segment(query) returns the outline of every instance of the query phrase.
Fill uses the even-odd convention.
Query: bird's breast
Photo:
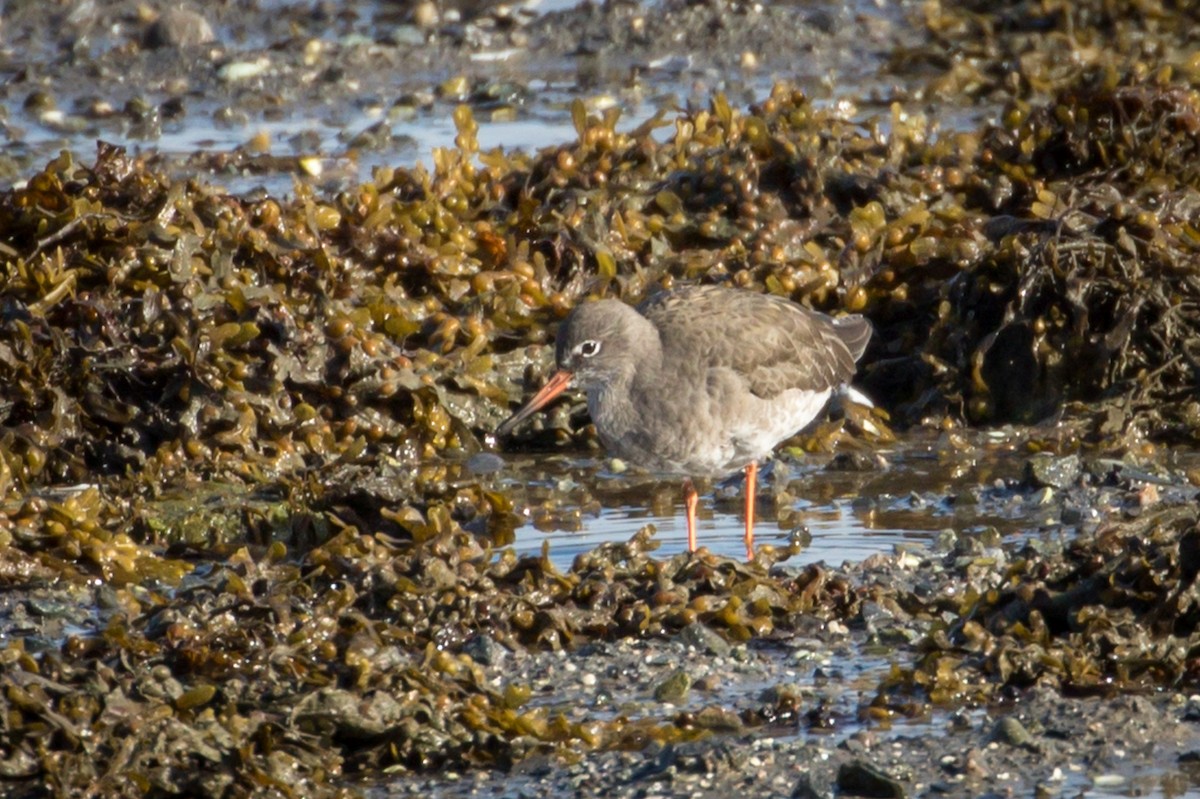
[[[783,440],[800,431],[820,413],[831,392],[792,390],[767,400],[723,380],[711,378],[702,382],[675,382],[673,386],[644,386],[633,389],[607,385],[588,392],[589,411],[602,443],[611,454],[655,473],[721,477],[765,457]]]

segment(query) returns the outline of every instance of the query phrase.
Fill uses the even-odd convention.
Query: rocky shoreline
[[[1197,783],[1198,509],[1196,362],[1200,317],[1200,66],[1188,35],[1195,4],[1164,7],[1156,17],[1102,3],[936,4],[869,9],[738,3],[589,4],[537,14],[502,5],[272,4],[246,2],[177,16],[136,4],[6,5],[0,47],[8,147],[0,169],[0,583],[0,792],[10,796],[697,795],[851,796],[1184,793]],[[660,286],[715,282],[869,316],[877,331],[858,378],[878,407],[850,406],[789,442],[783,457],[838,452],[829,469],[889,469],[878,449],[925,435],[934,458],[976,483],[954,491],[913,480],[914,504],[1010,507],[1018,533],[951,521],[931,540],[856,563],[792,565],[803,535],[763,547],[755,562],[660,551],[652,528],[579,554],[569,568],[510,546],[530,495],[480,471],[507,468],[489,434],[546,376],[554,325],[589,295],[636,300]],[[510,446],[526,453],[597,453],[598,443],[579,402],[563,401]],[[508,118],[563,123],[571,135],[537,152],[481,147],[480,126]],[[451,118],[458,136],[419,166],[394,165],[397,120]],[[172,152],[154,145],[196,121],[233,131],[234,144]],[[284,150],[254,126],[324,118]],[[330,129],[377,114],[375,142],[328,139]],[[289,193],[219,186],[227,176],[295,179]],[[845,75],[871,73],[858,91],[833,92],[812,74]],[[547,518],[593,489],[552,485]],[[992,469],[989,436],[1006,440],[1004,469]],[[80,153],[72,141],[123,137]],[[620,108],[653,106],[625,126]],[[794,513],[784,485],[775,512]]]

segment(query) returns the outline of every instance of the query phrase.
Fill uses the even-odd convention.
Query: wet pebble
[[[214,30],[208,20],[198,12],[183,8],[173,7],[166,10],[161,14],[147,27],[143,39],[143,46],[149,49],[169,48],[185,48],[213,42],[215,38]]]
[[[1048,453],[1040,453],[1027,460],[1025,467],[1025,478],[1027,483],[1036,487],[1059,489],[1066,489],[1077,483],[1083,471],[1083,467],[1080,457],[1074,454],[1063,457],[1059,457]]]
[[[887,467],[886,461],[879,456],[868,452],[858,451],[838,452],[825,467],[827,471],[844,472],[877,472]]]
[[[1196,722],[1200,722],[1200,695],[1195,694],[1188,697],[1184,709],[1182,716],[1185,721]]]
[[[792,799],[834,799],[834,786],[828,775],[821,771],[813,769],[802,775],[794,787],[791,794]]]
[[[508,650],[489,635],[480,634],[473,637],[466,642],[463,647],[463,652],[469,656],[476,662],[482,665],[491,666],[499,664],[507,654]]]
[[[1048,486],[1044,486],[1027,497],[1026,503],[1033,507],[1043,507],[1048,505],[1054,500],[1055,494],[1053,489]]]
[[[877,633],[880,626],[889,624],[894,621],[894,616],[889,610],[878,603],[874,601],[865,601],[862,606],[861,613],[862,619],[866,626],[868,631],[873,634]]]
[[[217,76],[221,81],[229,83],[236,83],[261,76],[271,67],[271,62],[269,58],[263,56],[252,60],[232,61],[220,67],[217,71]]]
[[[424,45],[426,41],[426,35],[421,29],[414,25],[398,25],[384,35],[383,41],[387,44],[406,47],[419,47]]]
[[[951,551],[956,547],[958,540],[958,533],[952,528],[944,528],[938,532],[934,542],[934,547],[936,551],[941,552]]]
[[[213,125],[219,129],[226,129],[243,127],[249,124],[250,119],[248,114],[241,110],[231,106],[217,108],[212,115]]]
[[[992,730],[992,740],[1012,746],[1037,750],[1037,744],[1032,735],[1020,720],[1010,715],[999,719]]]
[[[702,653],[714,655],[720,657],[728,657],[731,653],[732,647],[724,638],[707,626],[698,622],[694,622],[681,629],[680,636],[684,643]]]
[[[892,797],[899,799],[907,795],[903,785],[884,771],[871,763],[863,760],[855,760],[840,766],[837,776],[837,786],[840,792],[846,795],[887,798]]]
[[[657,701],[666,703],[677,704],[684,702],[687,698],[692,686],[691,676],[683,669],[676,669],[654,688],[654,697]]]

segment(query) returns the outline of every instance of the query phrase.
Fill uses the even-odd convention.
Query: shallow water
[[[537,551],[544,540],[549,541],[551,558],[561,569],[569,566],[575,556],[606,542],[629,540],[645,524],[654,524],[661,547],[657,554],[666,556],[686,548],[686,526],[681,502],[676,513],[668,516],[627,507],[605,509],[596,518],[586,520],[582,531],[542,533],[528,526],[518,533],[516,547],[519,552]],[[808,506],[805,526],[811,534],[811,542],[798,557],[790,559],[790,564],[804,564],[822,561],[836,563],[843,560],[858,561],[878,552],[890,552],[898,544],[909,542],[928,543],[933,536],[929,531],[868,527],[864,519],[843,503]],[[699,545],[722,555],[741,558],[743,550],[744,515],[711,509],[699,518],[697,534]],[[792,533],[773,524],[766,523],[756,526],[755,545],[786,546]]]
[[[804,545],[801,552],[786,562],[794,567],[822,561],[834,565],[908,547],[935,548],[944,530],[956,535],[1004,536],[1069,535],[1093,517],[1064,524],[1061,502],[1048,502],[1047,494],[1021,482],[1021,473],[1028,455],[1019,435],[982,434],[968,452],[959,452],[939,438],[921,434],[860,457],[862,471],[846,470],[830,455],[784,454],[759,481],[755,544],[785,547],[793,537]],[[625,542],[646,524],[654,525],[659,557],[667,557],[686,548],[686,526],[679,478],[612,469],[612,462],[602,456],[584,458],[550,454],[525,454],[506,458],[494,477],[516,501],[516,511],[527,522],[516,529],[513,545],[519,554],[537,553],[546,545],[551,559],[560,569],[567,569],[577,555],[605,542]],[[721,555],[744,558],[743,480],[738,476],[714,485],[697,484],[702,494],[697,531],[698,543]]]
[[[803,528],[792,528],[760,519],[755,528],[755,544],[785,547],[795,532],[806,529],[812,540],[800,555],[788,561],[794,565],[822,562],[860,561],[873,554],[893,551],[897,545],[907,543],[929,544],[936,534],[932,531],[914,528],[873,526],[865,514],[858,512],[845,499],[827,503],[798,503],[805,516]],[[561,569],[569,568],[575,557],[604,543],[628,541],[639,530],[650,523],[656,528],[655,538],[661,545],[656,555],[669,556],[686,548],[686,526],[681,499],[668,514],[626,505],[606,506],[596,515],[582,517],[582,529],[542,531],[530,524],[518,529],[514,546],[519,555],[539,552],[544,542],[548,543],[551,560]],[[741,558],[744,554],[744,515],[729,508],[728,501],[713,507],[712,494],[701,498],[706,507],[700,510],[697,528],[698,544],[720,555]]]
[[[528,89],[514,99],[496,102],[500,114],[494,119],[486,101],[475,106],[481,148],[531,151],[572,140],[576,135],[570,112],[572,99],[581,98],[593,109],[620,107],[622,129],[629,130],[661,108],[708,105],[714,93],[725,92],[735,107],[765,96],[775,81],[788,80],[817,102],[861,104],[864,115],[879,114],[885,127],[891,76],[879,73],[884,62],[881,43],[871,40],[871,30],[906,30],[910,22],[900,5],[857,0],[847,4],[820,3],[796,9],[798,15],[862,45],[861,49],[823,46],[824,35],[797,44],[795,58],[771,52],[759,53],[760,67],[737,70],[714,67],[711,53],[666,49],[637,58],[618,52],[596,56],[584,48],[554,57],[498,42],[455,48],[447,37],[434,35],[411,64],[370,74],[348,74],[324,90],[312,90],[306,68],[286,56],[311,42],[336,53],[390,48],[387,33],[397,26],[392,5],[365,0],[343,5],[344,15],[320,35],[306,37],[286,28],[263,33],[250,17],[208,13],[217,35],[215,60],[204,56],[182,87],[163,80],[148,64],[163,54],[113,57],[141,35],[134,19],[101,9],[72,15],[63,37],[82,55],[117,73],[134,63],[147,70],[110,83],[77,80],[64,60],[65,45],[50,45],[27,21],[28,9],[7,20],[9,41],[0,43],[0,75],[15,82],[12,90],[0,93],[0,127],[19,162],[39,166],[66,148],[85,164],[93,161],[96,139],[128,147],[134,153],[161,154],[169,169],[241,193],[261,188],[278,197],[288,197],[296,179],[333,192],[371,177],[374,166],[430,165],[433,148],[453,146],[456,133],[451,117],[458,100],[438,96],[438,86],[452,75]],[[304,156],[311,171],[288,172],[285,159],[276,172],[261,164],[248,173],[195,174],[198,168],[187,161],[191,154],[244,151],[286,158]],[[530,18],[561,19],[560,37],[574,37],[576,0],[545,0],[508,5],[525,7]],[[186,112],[150,125],[121,110],[133,96],[154,106],[182,96]],[[266,76],[220,82],[209,75],[229,63],[256,63],[269,63]],[[308,20],[298,10],[269,1],[254,5],[260,13]],[[414,91],[437,96],[432,105],[397,110],[397,100]],[[25,106],[34,89],[46,91],[55,107]],[[98,97],[115,109],[110,115],[91,116],[84,110]],[[378,126],[383,134],[356,144],[356,136]],[[650,14],[659,3],[643,0],[640,5]],[[204,48],[179,57],[203,56]]]

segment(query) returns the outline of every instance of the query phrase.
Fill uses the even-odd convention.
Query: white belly
[[[732,467],[737,468],[746,464],[766,458],[779,443],[797,433],[811,423],[823,409],[831,396],[831,390],[815,392],[794,389],[770,401],[760,401],[759,413],[748,413],[730,421],[730,436],[738,453],[734,460],[741,460]]]

